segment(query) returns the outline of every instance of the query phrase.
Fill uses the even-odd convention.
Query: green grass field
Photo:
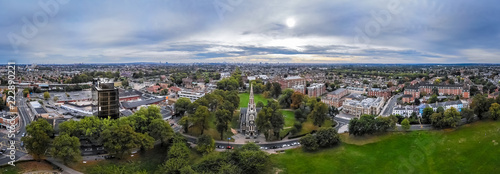
[[[455,130],[425,131],[420,131],[405,133],[388,133],[380,136],[354,137],[346,135],[341,136],[343,142],[348,142],[331,149],[322,150],[314,153],[306,153],[299,149],[287,150],[284,154],[272,155],[272,159],[275,164],[286,173],[500,173],[500,122],[480,122],[463,126]]]
[[[295,115],[293,111],[291,111],[281,110],[281,111],[283,115],[285,120],[285,124],[284,126],[285,128],[289,127],[293,127],[295,120]]]
[[[240,108],[243,107],[248,107],[249,99],[249,93],[241,93],[240,95],[239,93],[240,101]],[[267,105],[267,100],[271,100],[273,99],[268,99],[264,98],[261,94],[255,94],[254,97],[254,101],[256,104],[260,101],[263,102],[264,105]]]

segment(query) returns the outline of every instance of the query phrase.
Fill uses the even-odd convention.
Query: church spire
[[[253,88],[253,84],[251,84],[250,94],[249,99],[249,105],[253,105],[254,103],[254,99]]]

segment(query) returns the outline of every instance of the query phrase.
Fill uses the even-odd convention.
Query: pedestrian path
[[[62,170],[63,168],[63,174],[84,174],[68,167],[52,158],[47,158],[46,160],[55,165],[61,168]]]

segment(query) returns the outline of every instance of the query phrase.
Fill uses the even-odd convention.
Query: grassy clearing
[[[240,95],[239,93],[240,101],[240,108],[243,107],[248,107],[249,99],[249,93],[241,93]],[[254,101],[256,105],[259,101],[263,102],[264,105],[267,105],[267,100],[272,100],[271,98],[269,99],[264,98],[261,94],[254,94]]]
[[[7,165],[7,166],[0,168],[0,173],[5,174],[12,174],[23,173],[41,171],[54,171],[53,166],[49,163],[45,161],[39,161],[41,162],[33,161],[26,161],[24,162],[19,162],[15,163],[16,166]]]
[[[322,150],[315,153],[306,153],[299,149],[286,150],[285,154],[272,155],[272,159],[275,164],[286,173],[498,173],[500,170],[498,163],[500,160],[500,122],[479,122],[471,125],[467,125],[454,130],[428,131],[420,131],[405,133],[388,133],[377,137],[353,138],[342,135],[342,139],[347,142],[334,148]]]
[[[294,125],[295,119],[295,115],[293,111],[291,111],[281,110],[281,111],[283,115],[285,120],[285,124],[284,126],[285,128],[290,127],[292,127]]]
[[[311,132],[315,130],[317,130],[321,127],[316,126],[313,124],[313,120],[310,118],[308,118],[308,120],[302,124],[302,128],[300,132],[296,134],[299,135],[306,134]],[[327,120],[323,123],[322,127],[328,127],[332,126],[333,122],[331,120]]]

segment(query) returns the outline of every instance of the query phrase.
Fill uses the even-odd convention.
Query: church
[[[256,108],[256,103],[255,105],[253,90],[253,86],[251,86],[248,107],[246,108],[240,108],[240,129],[242,134],[244,134],[247,139],[252,138],[257,138],[258,134],[257,128],[255,120],[257,116],[257,114],[260,110],[262,108]]]

